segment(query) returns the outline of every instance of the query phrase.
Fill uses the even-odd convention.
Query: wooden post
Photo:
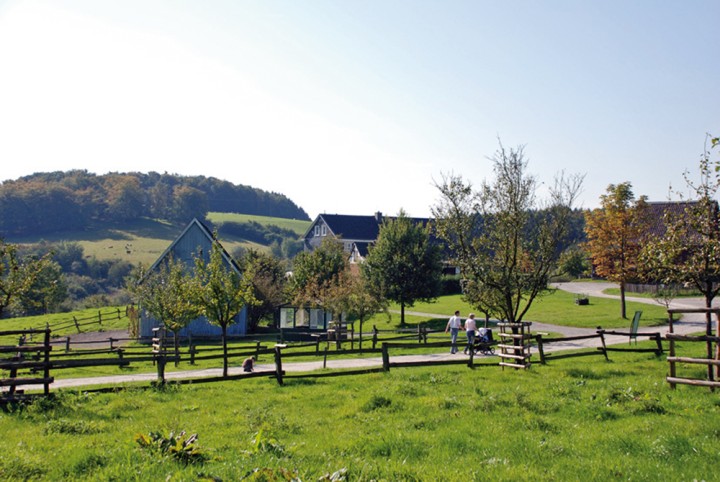
[[[597,332],[599,334],[601,341],[603,355],[605,356],[606,361],[609,361],[609,358],[608,358],[606,345],[604,337],[604,330],[600,328],[599,328]]]
[[[45,381],[44,386],[44,395],[49,395],[50,375],[50,352],[52,349],[50,342],[50,336],[51,330],[46,327],[44,337],[44,377]]]
[[[102,315],[100,311],[98,311],[98,321],[99,325],[102,325]]]
[[[468,362],[468,367],[470,368],[474,368],[474,356],[475,352],[474,348],[472,348],[468,351],[470,351],[470,354]]]
[[[350,327],[350,334],[351,346],[351,350],[354,350],[354,324],[351,324]]]
[[[668,358],[669,362],[670,379],[675,379],[676,377],[675,353],[675,342],[673,338],[669,336],[669,354]],[[673,316],[672,312],[669,312],[669,324],[668,333],[670,334],[674,333],[673,320]],[[669,380],[670,387],[672,390],[676,389],[676,384]]]
[[[256,350],[255,361],[257,362],[259,359],[259,355],[261,343],[258,339],[256,342]]]
[[[275,352],[274,357],[275,355],[276,375],[277,381],[279,385],[283,385],[283,373],[282,369],[281,348],[284,345],[275,345]]]
[[[73,315],[73,319],[77,332],[80,333],[81,333],[81,330],[80,330],[78,321],[76,317],[74,316]]]
[[[388,343],[382,343],[382,354],[383,370],[385,371],[389,371],[390,367],[389,362]]]
[[[374,326],[373,324],[373,334],[372,345],[373,351],[376,347],[376,346],[378,339],[378,331],[375,324]]]
[[[418,338],[418,342],[419,344],[422,343],[422,331],[421,324],[418,324],[417,331]]]
[[[71,341],[70,337],[66,337],[66,344],[65,351],[68,352],[71,350],[70,345],[70,341]]]
[[[111,351],[114,350],[114,342],[117,341],[117,340],[111,337],[109,338],[108,338],[110,345],[110,349]]]
[[[327,368],[326,367],[327,356],[328,352],[328,348],[326,347],[324,351],[323,365],[323,369]]]
[[[658,357],[659,356],[662,355],[663,351],[662,343],[662,339],[660,333],[655,334],[655,338],[658,349],[656,353]]]
[[[543,344],[542,334],[536,334],[535,339],[536,337],[538,352],[540,359],[541,364],[546,364],[546,361],[544,353]]]

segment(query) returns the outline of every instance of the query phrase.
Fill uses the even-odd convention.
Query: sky
[[[313,218],[322,213],[357,214],[383,213],[427,217],[440,198],[435,184],[448,174],[459,175],[476,186],[493,178],[491,158],[501,143],[506,147],[524,146],[529,172],[540,181],[539,197],[558,172],[585,175],[577,207],[595,208],[609,184],[631,182],[635,196],[646,195],[650,201],[665,201],[687,191],[683,172],[695,177],[708,132],[720,136],[719,0],[506,0],[212,0],[108,0],[0,1],[0,182],[40,172],[82,169],[99,174],[110,172],[152,172],[209,176],[286,195]]]

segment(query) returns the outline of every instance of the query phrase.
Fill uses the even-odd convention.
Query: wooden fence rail
[[[50,375],[50,366],[49,355],[52,349],[50,342],[50,336],[51,330],[46,328],[45,330],[16,330],[0,332],[0,337],[21,335],[17,346],[11,347],[4,346],[0,348],[0,353],[14,353],[12,357],[0,359],[4,370],[9,371],[9,376],[5,378],[0,378],[0,387],[8,387],[7,391],[2,393],[0,401],[5,402],[24,398],[24,392],[18,391],[17,386],[43,385],[43,395],[50,395],[49,386],[55,380]],[[42,371],[42,377],[18,377],[18,370],[29,368]],[[34,345],[24,345],[24,340],[36,334],[43,334],[43,343]],[[28,361],[25,357],[30,354],[34,354],[36,360]]]
[[[665,378],[673,390],[679,384],[708,387],[713,391],[720,387],[720,382],[715,380],[716,370],[720,376],[720,308],[701,308],[699,309],[668,309],[669,319],[669,330],[665,337],[669,340],[669,354],[667,358],[669,365],[669,375]],[[706,315],[705,335],[699,336],[682,335],[674,333],[674,315],[684,313],[702,313]],[[702,358],[688,357],[681,357],[676,354],[676,341],[696,343],[704,343],[706,356]],[[702,379],[686,377],[677,377],[677,371],[678,363],[698,364],[707,365],[706,379]],[[713,313],[716,317],[717,322],[715,335],[713,333],[713,324],[712,317]]]

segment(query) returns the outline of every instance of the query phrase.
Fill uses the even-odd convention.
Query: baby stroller
[[[492,334],[492,330],[488,328],[480,328],[475,339],[473,346],[476,354],[480,353],[484,355],[493,355],[495,352],[494,347],[494,343]]]

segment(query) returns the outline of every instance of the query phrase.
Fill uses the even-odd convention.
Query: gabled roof
[[[666,233],[665,216],[668,215],[671,219],[679,219],[686,216],[687,210],[698,204],[698,201],[668,201],[666,202],[647,202],[647,208],[648,234],[656,236],[662,236]]]
[[[193,219],[176,238],[164,251],[147,271],[148,274],[156,270],[161,262],[172,252],[173,252],[175,247],[183,238],[187,233],[193,229],[198,229],[203,236],[206,237],[211,245],[216,244],[220,247],[224,259],[233,270],[239,274],[242,273],[238,265],[207,226],[196,218]]]
[[[345,239],[373,241],[377,239],[381,225],[384,219],[394,219],[394,217],[384,217],[380,212],[373,215],[353,215],[331,214],[320,214],[307,230],[303,237],[305,238],[312,233],[313,229],[321,219],[328,227],[332,234],[336,237]],[[414,222],[418,222],[425,226],[429,219],[422,218],[407,218]]]

